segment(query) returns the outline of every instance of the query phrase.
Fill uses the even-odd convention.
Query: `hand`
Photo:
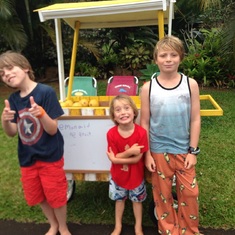
[[[110,161],[113,162],[115,160],[115,156],[113,152],[111,147],[109,147],[109,151],[106,152],[107,155]]]
[[[145,165],[147,169],[151,172],[155,172],[156,170],[156,165],[154,160],[150,153],[147,154],[146,152],[145,161]]]
[[[30,96],[30,100],[31,108],[30,107],[29,111],[34,117],[38,117],[39,118],[43,116],[45,112],[43,108],[36,103],[35,102],[33,96]]]
[[[185,168],[188,169],[192,168],[193,167],[197,164],[197,159],[196,155],[188,153],[185,160],[184,165]]]
[[[131,155],[139,155],[141,153],[141,149],[145,147],[142,145],[141,146],[136,143],[137,144],[132,145],[128,150],[129,153],[130,151]]]
[[[15,111],[13,110],[11,110],[10,105],[8,100],[6,100],[4,101],[5,105],[5,108],[3,109],[2,116],[2,121],[8,122],[9,121],[13,120],[14,119]]]

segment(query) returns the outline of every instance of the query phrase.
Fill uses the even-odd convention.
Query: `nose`
[[[122,108],[120,111],[121,111],[121,114],[125,112],[125,109]]]
[[[166,57],[167,61],[171,61],[171,55],[167,55],[167,59]]]
[[[121,108],[120,112],[121,114],[125,114],[126,113],[126,109],[125,108]]]

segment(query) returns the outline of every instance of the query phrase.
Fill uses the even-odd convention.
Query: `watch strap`
[[[198,147],[194,148],[190,146],[188,149],[188,153],[192,154],[197,155],[200,153],[200,148]]]

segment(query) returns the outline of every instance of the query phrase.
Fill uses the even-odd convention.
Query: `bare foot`
[[[61,235],[71,235],[71,234],[68,229],[69,228],[65,228],[67,229],[59,230],[60,234]]]
[[[144,235],[143,231],[141,230],[142,231],[137,231],[136,230],[135,235]]]
[[[135,235],[144,235],[143,230],[142,232],[142,227],[139,228],[135,227]]]
[[[68,231],[66,232],[60,233],[60,235],[70,235],[72,234]]]
[[[45,235],[56,235],[58,231],[58,227],[50,227],[50,229],[48,231]]]
[[[120,227],[115,227],[114,231],[110,234],[113,235],[120,235],[121,233],[122,228]]]

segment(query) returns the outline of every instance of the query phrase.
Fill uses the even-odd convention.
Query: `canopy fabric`
[[[169,19],[173,16],[169,12],[169,8],[170,2],[176,2],[173,0],[115,0],[111,1],[86,2],[68,3],[63,3],[55,4],[42,8],[34,10],[38,12],[39,16],[41,22],[52,19],[62,19],[68,23],[72,28],[75,28],[75,22],[78,21],[80,22],[80,29],[97,28],[129,27],[134,26],[139,26],[158,25],[158,18],[157,11],[162,10],[164,13],[164,23],[167,24]]]

